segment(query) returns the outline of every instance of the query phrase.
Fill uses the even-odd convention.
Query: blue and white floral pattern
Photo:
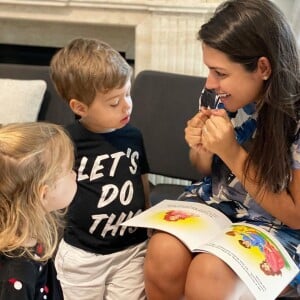
[[[257,203],[246,191],[241,183],[230,171],[220,158],[216,156],[213,158],[212,173],[212,177],[206,177],[201,181],[193,184],[187,187],[185,192],[179,198],[188,201],[193,201],[202,202],[218,209],[224,213],[234,222],[247,222],[261,226],[277,237],[300,268],[300,230],[295,230],[291,229],[272,216],[261,207]],[[252,105],[248,105],[234,114],[230,113],[231,120],[235,130],[237,140],[241,145],[250,140],[254,137],[256,129],[256,118],[255,107]],[[292,169],[300,169],[300,121],[296,136],[291,148],[292,158]],[[300,291],[300,275],[299,273],[291,284]]]

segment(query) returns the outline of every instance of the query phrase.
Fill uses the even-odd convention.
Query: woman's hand
[[[211,166],[213,154],[204,148],[202,142],[202,129],[206,122],[209,118],[211,114],[210,110],[202,108],[192,119],[187,122],[187,126],[185,129],[185,137],[186,141],[191,148],[190,153],[190,161],[202,175],[209,175],[211,172]]]
[[[196,151],[203,150],[204,150],[202,144],[202,129],[206,122],[209,118],[210,114],[210,110],[204,109],[206,108],[201,108],[201,110],[191,119],[187,122],[187,125],[185,129],[185,139],[190,148]]]
[[[220,157],[225,157],[228,155],[234,155],[231,152],[238,144],[236,140],[234,128],[225,110],[223,109],[218,109],[216,110],[211,110],[210,117],[206,119],[205,124],[201,128],[201,138],[200,138],[202,146],[209,151],[216,154]]]

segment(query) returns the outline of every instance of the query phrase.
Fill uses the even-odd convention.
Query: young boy
[[[122,222],[143,211],[147,206],[149,189],[147,174],[149,169],[141,133],[129,124],[132,107],[130,92],[131,68],[118,52],[105,43],[97,40],[80,38],[74,40],[55,54],[51,62],[51,76],[60,95],[68,102],[71,109],[79,118],[67,128],[75,144],[76,156],[75,168],[77,173],[78,190],[69,208],[66,228],[56,256],[56,267],[66,300],[123,299],[145,299],[144,289],[143,266],[146,244],[147,234],[145,229],[132,229],[120,226]]]

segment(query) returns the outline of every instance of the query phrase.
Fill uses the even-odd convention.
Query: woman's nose
[[[205,87],[210,90],[218,90],[219,85],[219,81],[210,74],[209,73],[206,81],[205,86]]]

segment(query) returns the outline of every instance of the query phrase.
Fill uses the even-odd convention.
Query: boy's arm
[[[142,177],[142,181],[144,190],[145,198],[145,207],[147,210],[150,206],[149,193],[150,195],[150,187],[149,183],[148,174],[143,174]]]

